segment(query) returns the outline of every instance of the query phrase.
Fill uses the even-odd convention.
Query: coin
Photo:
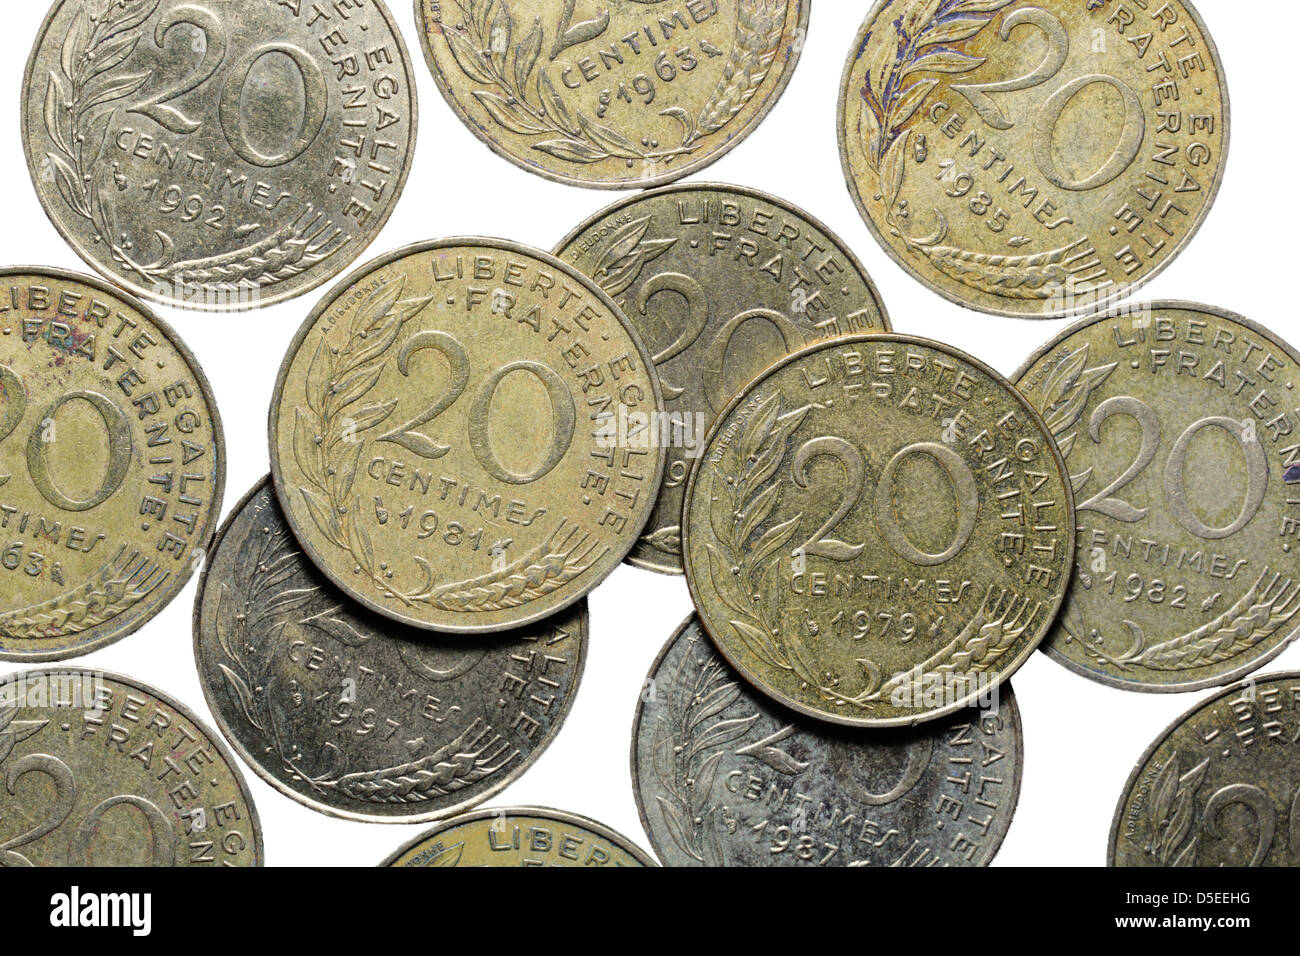
[[[398,625],[366,611],[343,596],[304,558],[283,519],[268,478],[254,487],[219,533],[203,577],[195,610],[195,653],[204,694],[223,734],[263,779],[294,800],[327,814],[364,821],[407,822],[441,819],[477,805],[518,778],[553,740],[570,709],[586,656],[588,622],[585,601],[557,618],[475,645]]]
[[[92,669],[27,670],[0,678],[0,771],[7,789],[0,825],[0,866],[262,866],[262,837],[257,813],[243,779],[225,747],[187,708],[159,691],[129,678]]]
[[[572,813],[546,808],[497,808],[472,811],[442,823],[405,845],[380,865],[390,867],[518,867],[541,866],[581,867],[599,866],[634,867],[656,866],[655,862],[627,838],[595,821]]]
[[[144,306],[97,279],[44,267],[0,269],[0,582],[0,660],[56,660],[96,650],[134,632],[177,595],[201,561],[216,524],[224,491],[225,455],[221,423],[209,385],[193,356],[172,330]]]
[[[846,180],[863,217],[886,251],[921,283],[962,306],[1025,319],[1082,314],[1127,295],[1164,269],[1187,244],[1208,215],[1223,178],[1230,136],[1230,108],[1224,72],[1213,40],[1191,3],[1176,0],[1146,5],[1044,0],[883,0],[872,9],[850,52],[840,90],[838,133]]]
[[[726,661],[764,694],[802,714],[849,725],[879,727],[915,724],[959,711],[990,693],[1030,656],[1050,626],[1069,584],[1074,521],[1070,491],[1061,459],[1040,417],[1000,375],[963,353],[927,340],[892,333],[848,337],[812,345],[777,364],[751,383],[713,423],[685,493],[683,538],[687,581],[704,626]]]
[[[1295,753],[1300,734],[1300,671],[1265,675],[1222,690],[1184,714],[1160,735],[1138,762],[1126,784],[1113,821],[1108,852],[1109,866],[1214,867],[1300,866],[1300,781]]]
[[[1019,793],[1023,760],[1023,740],[1019,712],[1008,683],[1001,688],[997,708],[973,709],[921,728],[868,731],[840,727],[793,714],[754,691],[714,652],[694,615],[676,631],[652,666],[637,708],[631,756],[634,791],[643,824],[658,857],[669,866],[984,866],[994,857],[1011,823]]]
[[[26,65],[22,129],[28,165],[45,212],[66,241],[94,269],[138,295],[175,306],[212,310],[248,309],[299,296],[337,275],[366,247],[386,222],[404,186],[415,144],[416,98],[410,60],[396,25],[381,1],[324,4],[200,0],[179,4],[146,0],[57,0],[45,21]]]
[[[1065,610],[1044,647],[1055,660],[1092,680],[1129,690],[1175,692],[1210,688],[1238,679],[1278,655],[1300,632],[1300,578],[1295,569],[1300,503],[1290,488],[1300,479],[1293,434],[1300,425],[1290,396],[1300,381],[1300,355],[1267,330],[1233,313],[1186,303],[1133,304],[1123,313],[1077,323],[1042,348],[1017,373],[1019,388],[1044,416],[1065,455],[1077,502],[1076,571]]]
[[[646,423],[662,408],[657,375],[639,339],[611,300],[579,272],[545,253],[498,239],[451,239],[406,247],[361,268],[335,288],[308,318],[288,352],[276,386],[270,421],[272,472],[285,515],[309,558],[343,591],[380,614],[414,626],[452,632],[485,633],[536,622],[576,602],[617,566],[638,538],[655,502],[666,458],[661,448],[646,440]]]
[[[806,39],[810,0],[686,0],[670,9],[655,0],[457,0],[415,0],[417,30],[437,86],[462,122],[495,152],[528,171],[558,182],[593,188],[629,188],[662,185],[704,168],[735,146],[761,122],[785,89]]]
[[[591,277],[619,303],[654,355],[666,403],[664,419],[652,436],[667,448],[668,460],[663,490],[645,533],[628,558],[633,565],[665,573],[681,573],[681,505],[685,482],[707,426],[740,388],[770,364],[813,341],[856,332],[889,330],[886,311],[866,270],[845,244],[812,216],[776,197],[730,185],[685,184],[649,192],[618,202],[587,220],[562,242],[556,254]]]

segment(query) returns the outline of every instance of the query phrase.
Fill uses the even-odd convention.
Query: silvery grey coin
[[[267,478],[251,491],[222,529],[204,574],[195,610],[194,649],[205,695],[223,734],[266,781],[301,804],[334,816],[378,822],[428,821],[454,815],[496,794],[526,770],[554,738],[569,711],[584,665],[588,631],[586,603],[544,622],[472,644],[419,631],[379,617],[344,597],[300,552]]]
[[[986,866],[1002,844],[1016,807],[1022,773],[1023,736],[1018,708],[1008,684],[994,690],[996,707],[968,710],[918,729],[859,730],[816,721],[780,707],[742,681],[711,646],[694,615],[680,627],[653,664],[635,716],[631,759],[634,791],[643,824],[659,860],[669,866]]]

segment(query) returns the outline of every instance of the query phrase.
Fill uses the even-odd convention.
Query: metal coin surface
[[[1291,395],[1300,382],[1300,355],[1267,330],[1239,316],[1197,304],[1157,303],[1132,307],[1131,313],[1077,323],[1038,351],[1017,374],[1020,389],[1045,418],[1065,456],[1074,489],[1077,513],[1076,571],[1064,611],[1044,647],[1052,657],[1075,672],[1108,685],[1139,691],[1178,692],[1219,686],[1246,674],[1278,655],[1300,632],[1300,576],[1296,567],[1300,505],[1291,487],[1299,481],[1294,435],[1300,425]]]
[[[1228,153],[1231,113],[1224,72],[1213,40],[1190,2],[1148,4],[1031,0],[884,0],[873,7],[850,51],[841,86],[838,129],[845,179],[863,217],[886,251],[920,282],[963,307],[1029,319],[1087,313],[1128,294],[1167,267],[1202,225],[1220,188]]]
[[[588,627],[585,601],[557,617],[498,639],[471,645],[399,625],[366,611],[342,595],[304,558],[285,522],[268,479],[253,489],[220,532],[204,574],[195,611],[195,653],[204,694],[224,735],[265,780],[296,801],[330,815],[375,822],[409,822],[445,818],[480,803],[519,777],[554,738],[570,709],[585,661]]]
[[[640,816],[657,856],[669,866],[984,866],[994,857],[1010,825],[1019,794],[1024,742],[1019,713],[1009,684],[1002,686],[997,709],[970,710],[922,728],[864,731],[839,727],[793,714],[754,691],[716,654],[693,615],[668,642],[653,666],[638,706],[633,731],[632,776]]]
[[[522,867],[545,866],[576,867],[644,867],[656,865],[650,857],[625,837],[597,822],[578,815],[546,808],[498,808],[472,811],[445,822],[402,847],[381,865],[391,867]]]
[[[404,248],[361,268],[332,291],[303,325],[282,366],[270,415],[273,478],[285,515],[308,556],[338,587],[373,610],[409,625],[451,632],[488,633],[539,621],[577,602],[619,564],[638,538],[655,502],[666,457],[644,427],[624,428],[662,408],[658,379],[648,355],[618,307],[588,279],[547,253],[497,239],[451,239]]]
[[[51,268],[0,269],[0,583],[0,659],[30,661],[61,659],[99,649],[137,630],[179,593],[201,561],[215,529],[224,491],[225,453],[221,423],[209,385],[194,357],[171,329],[144,306],[100,280]]]
[[[57,0],[37,37],[25,74],[22,129],[28,165],[46,214],[73,249],[96,270],[138,295],[175,306],[216,311],[255,308],[299,296],[342,272],[383,227],[404,187],[416,140],[416,97],[410,59],[396,25],[381,0],[326,4],[268,3],[249,0],[197,0],[181,4],[153,0]]]
[[[415,0],[416,27],[437,85],[461,121],[491,149],[527,171],[555,181],[591,188],[630,188],[662,185],[708,166],[747,136],[764,118],[785,89],[806,39],[810,0],[622,0]]]
[[[1300,824],[1300,774],[1296,754],[1300,733],[1300,671],[1265,675],[1222,690],[1181,716],[1151,745],[1132,772],[1117,808],[1109,841],[1108,860],[1112,867],[1219,867],[1300,866],[1300,843],[1295,835]]]
[[[811,346],[779,363],[746,387],[714,423],[693,469],[683,505],[686,579],[705,628],[726,660],[763,693],[802,714],[856,726],[904,726],[932,720],[970,706],[1013,674],[1040,643],[1066,594],[1072,564],[1073,504],[1063,463],[1040,417],[1003,378],[969,356],[935,342],[891,333],[841,338]]]
[[[809,214],[773,196],[730,185],[683,184],[628,198],[596,214],[567,237],[555,254],[593,278],[621,306],[653,354],[665,397],[665,418],[652,433],[669,451],[664,487],[643,537],[629,555],[630,564],[665,573],[681,573],[681,506],[685,482],[707,426],[740,388],[772,363],[814,341],[857,332],[889,331],[886,311],[866,270],[843,242]]]
[[[0,777],[6,789],[0,821],[0,866],[260,866],[264,861],[259,818],[243,778],[223,745],[189,710],[160,691],[128,678],[91,669],[28,670],[0,678]]]

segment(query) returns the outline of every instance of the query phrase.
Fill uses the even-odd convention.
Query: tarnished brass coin
[[[596,866],[637,867],[655,866],[654,861],[627,838],[594,821],[578,815],[546,808],[499,808],[483,809],[460,815],[438,826],[405,845],[381,864],[390,867],[520,867],[541,866],[586,867]]]
[[[1040,0],[882,0],[871,10],[851,50],[841,85],[838,131],[846,180],[862,215],[886,251],[918,280],[958,304],[986,312],[1026,318],[1049,318],[1095,311],[1099,304],[1125,297],[1168,265],[1201,226],[1218,192],[1227,159],[1230,127],[1229,95],[1214,42],[1193,6],[1183,0],[1145,4]]]
[[[1297,743],[1300,739],[1300,671],[1265,675],[1223,690],[1191,709],[1168,727],[1139,760],[1120,799],[1112,826],[1107,859],[1112,867],[1215,867],[1300,866],[1300,763],[1297,759]]]
[[[540,624],[474,645],[395,624],[356,605],[329,583],[299,551],[267,479],[252,490],[219,533],[202,579],[195,611],[195,652],[203,690],[221,731],[265,780],[296,801],[327,814],[368,821],[410,822],[445,818],[480,803],[521,775],[553,740],[569,711],[585,661],[588,627],[585,602]]]
[[[961,710],[989,694],[1030,656],[1050,626],[1069,584],[1074,523],[1071,493],[1062,460],[1040,417],[1001,376],[972,358],[937,342],[890,333],[849,337],[813,345],[774,366],[745,388],[711,427],[685,493],[683,538],[687,581],[703,624],[725,659],[762,692],[800,713],[844,724],[878,727],[916,724]]]
[[[707,426],[738,390],[772,363],[811,342],[846,334],[890,329],[885,309],[866,270],[843,242],[809,214],[773,196],[730,185],[682,184],[628,198],[598,213],[563,240],[556,254],[596,280],[620,305],[654,354],[664,393],[666,415],[652,434],[666,448],[669,460],[659,501],[643,536],[627,560],[636,565],[665,573],[682,572],[680,522],[683,488]]]
[[[303,324],[281,368],[269,420],[274,482],[287,519],[310,559],[341,589],[373,610],[404,623],[440,631],[486,633],[536,622],[576,602],[616,567],[638,538],[657,497],[666,456],[644,427],[624,428],[628,422],[651,421],[662,406],[657,374],[638,337],[616,305],[588,279],[547,253],[500,240],[469,238],[412,245],[364,266],[334,289]]]
[[[984,866],[994,857],[1010,825],[1019,794],[1024,742],[1019,713],[1008,683],[1001,686],[997,708],[972,709],[920,728],[869,731],[838,727],[791,713],[751,689],[711,648],[694,615],[669,640],[652,667],[637,708],[631,756],[634,791],[643,824],[659,859],[672,866]]]
[[[1247,674],[1275,656],[1300,633],[1300,574],[1295,561],[1300,542],[1300,478],[1295,435],[1300,426],[1293,394],[1300,381],[1300,355],[1265,329],[1237,315],[1186,302],[1133,305],[1130,312],[1077,323],[1039,350],[1016,375],[1020,389],[1045,418],[1065,457],[1075,493],[1078,520],[1076,571],[1065,610],[1044,647],[1052,657],[1078,673],[1111,686],[1144,691],[1189,691],[1220,685]]]
[[[225,455],[220,419],[207,381],[193,356],[172,330],[148,309],[100,280],[43,267],[0,269],[0,659],[31,661],[62,659],[103,647],[137,630],[180,591],[200,563],[215,528],[224,491]]]
[[[160,691],[126,677],[86,669],[28,670],[0,678],[0,788],[0,866],[260,866],[263,862],[262,836],[257,813],[242,777],[224,746],[189,710]]]
[[[381,0],[326,4],[243,0],[56,0],[37,38],[25,76],[22,129],[27,160],[39,198],[55,227],[87,264],[136,294],[175,306],[212,310],[254,309],[300,295],[337,275],[361,253],[386,222],[404,186],[416,140],[416,98],[411,63],[399,31]]]
[[[496,152],[525,170],[559,182],[594,188],[629,188],[662,185],[708,166],[747,136],[769,112],[787,85],[806,38],[810,0],[600,0],[415,0],[415,16],[426,59],[441,91],[462,122]]]

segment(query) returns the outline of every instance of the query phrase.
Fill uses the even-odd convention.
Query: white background
[[[1144,298],[1197,300],[1241,312],[1288,338],[1299,339],[1288,284],[1295,271],[1294,137],[1277,96],[1289,50],[1276,23],[1293,6],[1281,0],[1201,0],[1198,9],[1217,42],[1229,81],[1233,108],[1231,157],[1223,190],[1203,230],[1176,262],[1140,293]],[[872,239],[844,185],[836,140],[835,115],[842,65],[869,4],[864,0],[815,0],[805,51],[786,92],[766,121],[742,144],[694,179],[742,184],[775,193],[821,218],[859,254],[877,284],[897,330],[940,339],[977,355],[1007,375],[1066,323],[993,318],[951,305],[904,274]],[[1144,695],[1110,689],[1073,675],[1039,653],[1013,679],[1025,726],[1025,774],[1017,815],[995,865],[1102,865],[1114,806],[1133,764],[1160,731],[1204,695]],[[632,715],[649,664],[691,608],[684,581],[623,566],[591,595],[592,636],[585,677],[565,728],[537,764],[492,803],[548,805],[592,816],[648,847],[633,801],[628,761]],[[409,0],[392,7],[413,59],[421,107],[417,151],[405,195],[364,261],[413,241],[455,235],[493,235],[549,249],[581,220],[622,195],[551,184],[495,156],[454,118],[424,66]],[[322,292],[254,313],[226,316],[157,309],[191,347],[212,383],[224,421],[228,455],[226,511],[268,470],[266,419],[273,383],[286,346]],[[0,262],[90,271],[61,240],[40,209],[21,154],[18,95],[26,55],[45,13],[44,3],[5,3],[6,56],[0,70],[0,127],[11,132],[0,156],[7,222],[0,232]],[[344,822],[310,811],[271,789],[244,767],[262,821],[268,865],[373,865],[424,828]],[[139,633],[76,662],[131,675],[180,698],[212,726],[194,668],[190,621],[196,581]],[[1300,669],[1300,648],[1293,647],[1267,669]]]

